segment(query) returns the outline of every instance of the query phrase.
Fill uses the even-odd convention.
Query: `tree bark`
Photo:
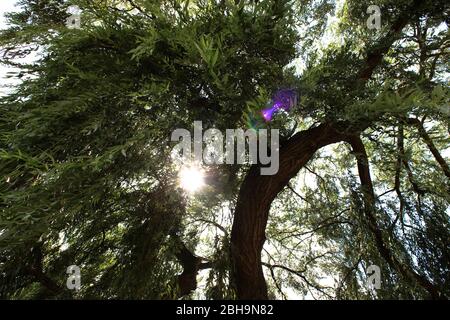
[[[351,132],[348,124],[342,123],[338,125],[327,122],[316,127],[296,134],[288,140],[286,144],[280,148],[280,165],[278,173],[272,176],[259,176],[259,167],[254,165],[248,173],[241,187],[235,211],[231,237],[231,250],[233,262],[233,273],[238,299],[267,299],[267,288],[261,262],[261,252],[265,239],[265,230],[271,204],[277,195],[309,160],[311,159],[315,152],[324,146],[345,140],[346,133],[342,128],[347,128],[347,132]],[[388,33],[380,40],[379,44],[368,51],[366,60],[356,78],[354,84],[362,87],[372,76],[376,68],[382,61],[384,56],[395,41],[399,39],[403,29],[413,17],[406,9],[392,25]],[[421,0],[415,0],[409,9],[413,12],[419,12]],[[361,129],[354,128],[353,134],[357,134]],[[366,121],[364,129],[370,124]]]
[[[275,175],[269,176],[260,175],[258,165],[252,166],[241,187],[235,212],[231,237],[231,248],[233,260],[234,276],[238,299],[267,299],[267,288],[261,262],[261,252],[265,239],[265,230],[271,204],[277,195],[312,157],[316,151],[324,146],[344,140],[346,134],[341,126],[326,123],[316,127],[297,133],[280,148],[280,160],[279,171]]]

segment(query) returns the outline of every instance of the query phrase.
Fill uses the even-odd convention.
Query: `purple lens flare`
[[[276,111],[275,107],[270,107],[272,108],[263,109],[262,111],[262,115],[266,122],[271,121],[272,117],[273,117],[273,113]]]
[[[287,112],[291,108],[297,104],[297,94],[295,90],[289,89],[283,89],[276,92],[272,99],[271,103],[272,107],[261,110],[262,115],[266,122],[268,122],[272,120],[274,114],[281,109]]]

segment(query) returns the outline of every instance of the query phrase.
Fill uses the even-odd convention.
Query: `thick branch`
[[[405,27],[411,20],[411,15],[407,12],[403,12],[392,25],[388,33],[380,40],[378,45],[368,52],[368,53],[365,65],[359,74],[359,80],[363,83],[370,79],[376,67],[380,65],[384,56],[388,51],[394,42],[400,38],[401,32]],[[413,2],[412,8],[416,9],[420,5],[421,1],[417,0]]]
[[[43,255],[41,247],[41,244],[38,244],[33,248],[31,253],[33,258],[33,262],[31,266],[27,268],[28,272],[33,278],[47,289],[57,295],[63,292],[64,289],[59,284],[44,273],[43,266]]]
[[[35,269],[30,267],[29,271],[30,275],[32,275],[34,279],[42,285],[47,289],[50,290],[53,294],[58,295],[62,293],[64,289],[57,283],[52,279],[42,272],[42,270]]]
[[[239,299],[267,299],[267,289],[261,263],[261,252],[265,238],[265,230],[271,203],[277,195],[311,158],[317,150],[327,145],[344,140],[345,134],[343,129],[329,123],[325,123],[317,127],[297,133],[280,148],[280,164],[278,173],[271,176],[263,176],[259,174],[259,167],[255,165],[250,170],[241,187],[235,212],[231,237],[233,259],[235,271],[235,279]]]
[[[261,263],[261,252],[265,239],[265,230],[271,204],[277,195],[320,148],[333,143],[343,141],[346,135],[343,128],[356,133],[366,128],[370,124],[366,123],[361,127],[351,129],[349,124],[339,124],[325,123],[314,128],[297,133],[286,142],[280,149],[280,160],[278,173],[272,176],[260,176],[258,166],[252,166],[242,184],[235,211],[231,236],[231,249],[233,261],[233,273],[237,291],[238,299],[267,299],[267,288]],[[359,73],[357,81],[359,85],[364,84],[371,76],[374,70],[380,63],[384,55],[389,49],[393,42],[399,38],[402,30],[406,25],[410,17],[406,14],[402,14],[393,25],[388,34],[381,40],[379,45],[369,53],[366,62]],[[416,0],[413,5],[413,9],[419,5],[420,1]]]
[[[408,124],[415,126],[418,130],[419,134],[426,144],[436,160],[439,164],[447,177],[450,179],[450,169],[444,158],[441,155],[439,151],[435,146],[431,138],[428,134],[419,120],[414,118],[409,118],[406,120]]]
[[[211,262],[201,262],[206,259],[199,257],[195,256],[186,246],[179,237],[173,236],[177,244],[179,249],[175,254],[178,260],[183,268],[183,272],[178,276],[179,294],[181,296],[187,295],[197,288],[197,282],[196,278],[199,270],[211,268]]]
[[[370,230],[374,236],[376,245],[381,255],[391,267],[404,277],[418,284],[428,291],[433,299],[437,299],[441,297],[441,295],[435,285],[423,276],[419,275],[415,271],[398,260],[384,240],[382,231],[378,226],[377,220],[375,214],[375,198],[367,154],[363,143],[358,136],[354,136],[347,139],[356,155],[358,169],[361,185],[364,195],[364,207],[365,217]]]
[[[403,221],[404,209],[405,205],[405,201],[401,191],[401,180],[400,182],[401,175],[401,171],[403,159],[405,155],[404,148],[404,139],[403,126],[404,125],[400,124],[398,129],[397,140],[397,158],[395,170],[395,177],[394,188],[397,194],[400,204],[399,212],[392,224],[392,229],[400,217],[402,223]]]

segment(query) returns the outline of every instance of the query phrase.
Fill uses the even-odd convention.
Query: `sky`
[[[4,16],[7,12],[15,11],[15,4],[18,0],[0,0],[0,29],[6,29],[7,27],[6,20]],[[0,96],[4,95],[11,90],[5,87],[5,85],[10,85],[17,82],[17,80],[9,79],[6,78],[8,72],[14,71],[14,69],[6,67],[0,63]]]
[[[10,68],[0,64],[0,96],[5,95],[12,90],[6,86],[19,82],[17,80],[7,78],[7,73],[15,70],[14,68]],[[7,28],[6,20],[4,16],[5,13],[17,10],[15,6],[17,0],[0,0],[0,29],[3,29]],[[305,66],[300,59],[296,59],[293,63],[297,69],[297,73],[301,73]],[[295,292],[289,288],[283,288],[290,299],[291,298],[297,299],[301,297]],[[200,273],[200,282],[199,289],[204,285],[207,277],[207,271]],[[325,46],[334,39],[330,34],[326,34],[323,41],[322,45]],[[450,160],[450,148],[442,151],[443,156]],[[325,279],[326,285],[332,285],[332,279],[329,278]],[[336,22],[336,18],[329,20],[329,26]],[[308,296],[305,298],[309,299],[312,297]],[[342,0],[338,2],[342,5]],[[303,183],[310,182],[308,181]],[[200,294],[199,290],[198,294]]]
[[[0,5],[0,15],[1,13],[0,22],[0,28],[3,29],[4,29],[6,25],[6,20],[5,22],[4,15],[5,13],[10,11],[14,11],[16,0],[1,0]]]

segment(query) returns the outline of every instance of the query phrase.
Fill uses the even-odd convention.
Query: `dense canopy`
[[[18,0],[18,12],[8,13],[9,28],[0,32],[0,63],[21,69],[14,75],[22,81],[0,100],[0,299],[179,299],[438,299],[450,296],[450,242],[449,93],[450,3],[444,0],[379,0],[381,28],[368,28],[368,0]],[[205,184],[193,194],[182,188],[171,134],[177,127],[192,130],[194,121],[202,121],[203,129],[280,129],[279,170],[275,175],[260,175],[260,164],[203,166]],[[280,90],[290,90],[296,94],[296,106],[275,113],[270,121],[264,121],[259,113]],[[81,288],[73,291],[66,287],[68,266],[80,266]],[[81,11],[81,28],[68,28],[68,6],[77,5]],[[371,266],[380,267],[380,287],[367,287]]]

